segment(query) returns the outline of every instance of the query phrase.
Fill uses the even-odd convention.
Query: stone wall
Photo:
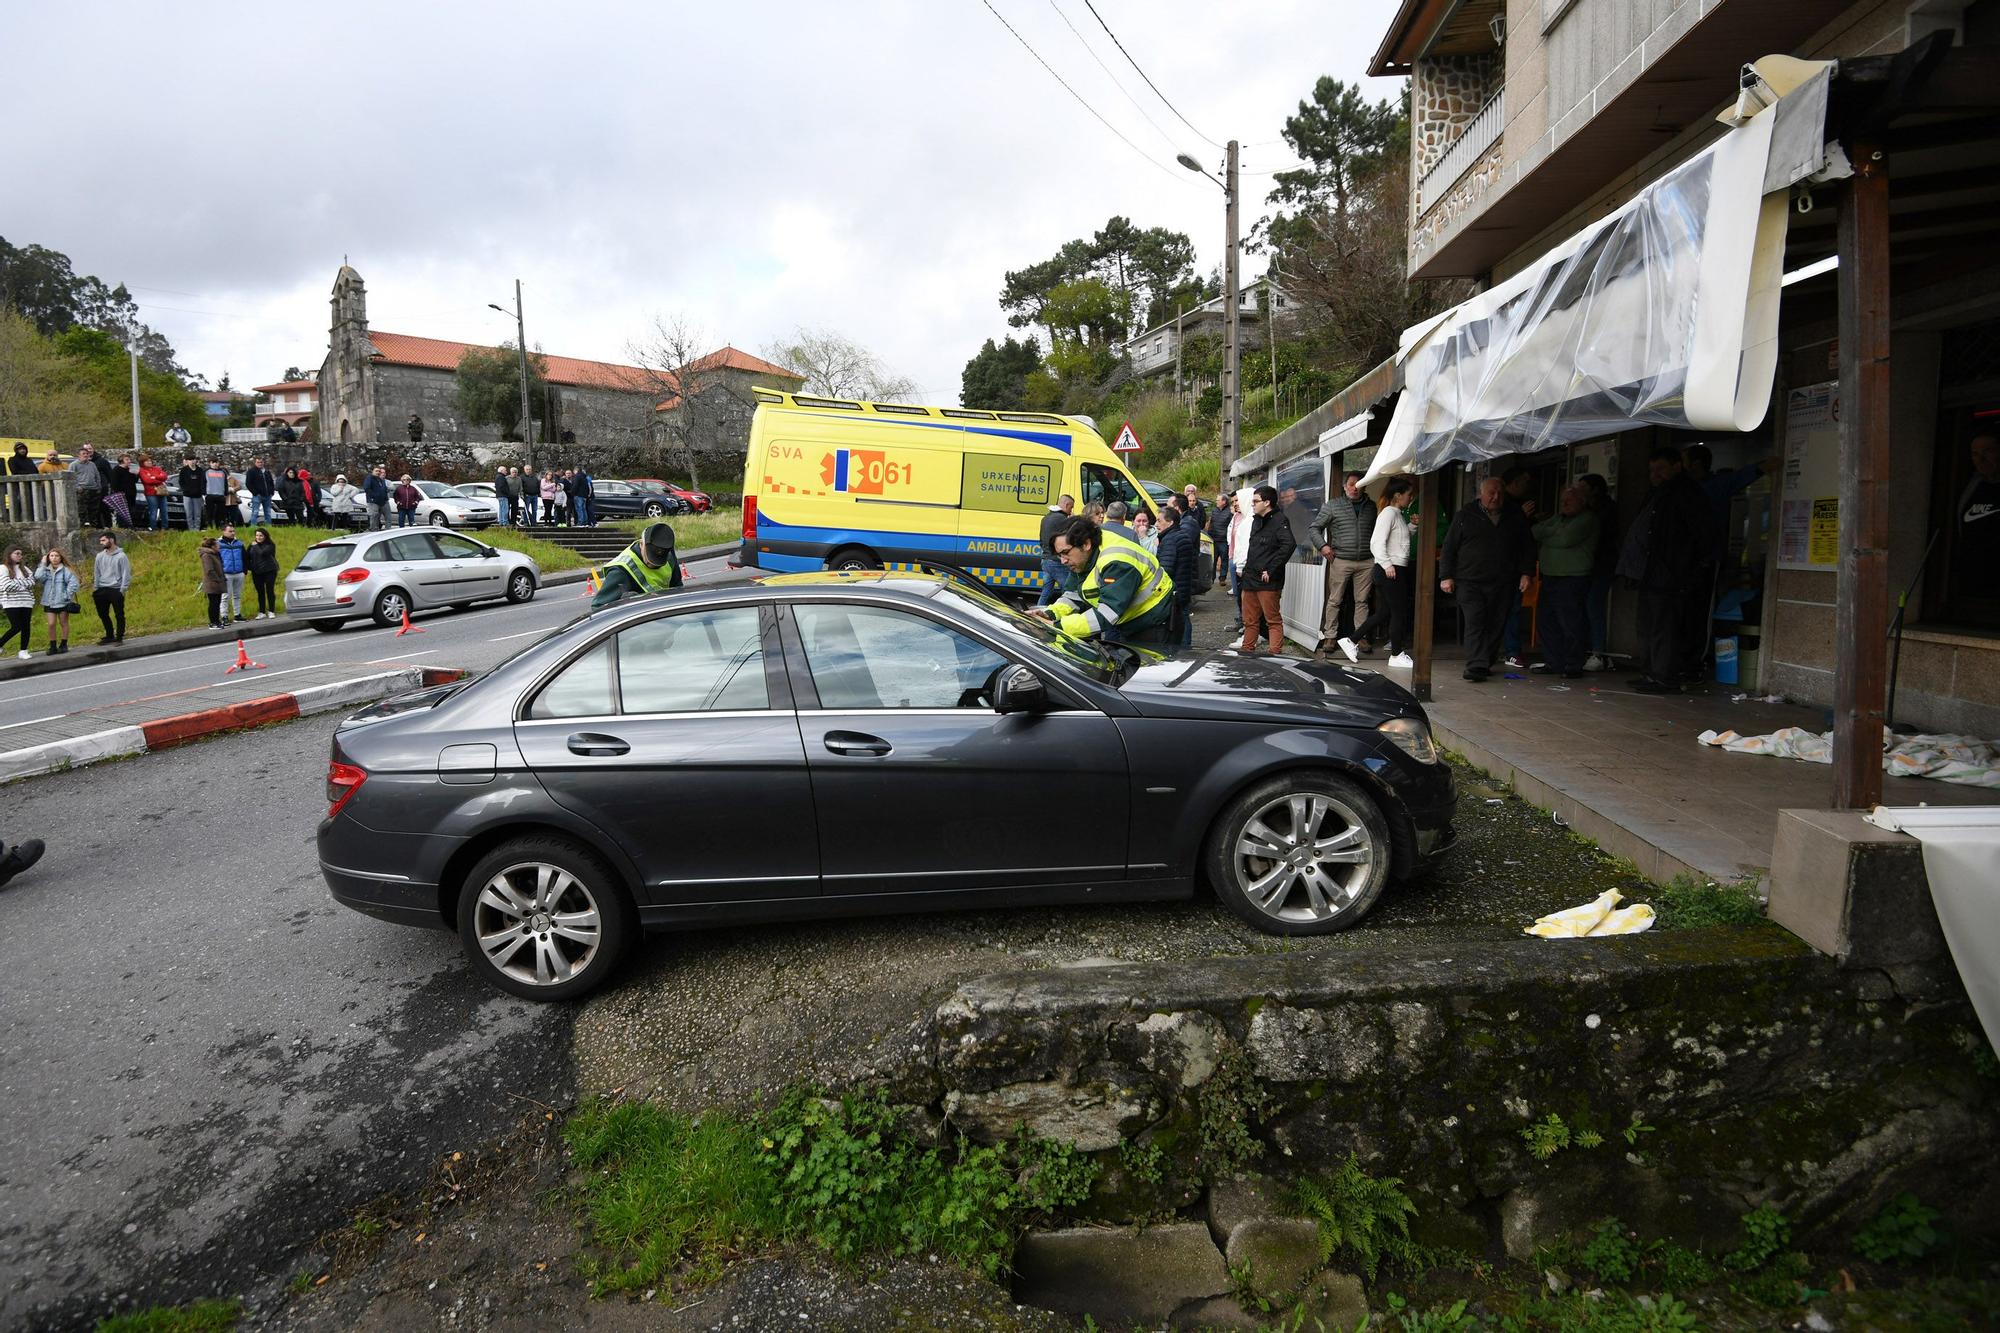
[[[1437,162],[1498,88],[1500,73],[1499,51],[1489,53],[1428,57],[1416,62],[1411,83],[1411,146],[1413,182],[1420,179]]]
[[[999,1141],[1023,1125],[1098,1155],[1103,1168],[1082,1221],[1201,1225],[1233,1260],[1245,1180],[1268,1199],[1261,1213],[1283,1220],[1291,1181],[1335,1170],[1352,1153],[1370,1174],[1400,1177],[1418,1209],[1411,1232],[1420,1243],[1518,1259],[1615,1214],[1647,1239],[1666,1237],[1719,1254],[1735,1244],[1742,1214],[1768,1202],[1790,1218],[1795,1242],[1845,1244],[1857,1228],[1905,1189],[1943,1211],[1960,1236],[1990,1239],[2000,1216],[2000,1103],[1976,1019],[1950,975],[1907,997],[1879,972],[1843,972],[1776,926],[1673,931],[1609,941],[1456,941],[1447,947],[1379,936],[1365,953],[1268,956],[1016,972],[964,985],[914,1032],[884,1037],[882,1062],[866,1075],[980,1140]],[[1023,1272],[1074,1272],[1072,1240],[1027,1246]],[[1213,1282],[1214,1254],[1203,1254],[1191,1282]]]

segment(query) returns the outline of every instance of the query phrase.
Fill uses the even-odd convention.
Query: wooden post
[[[1886,660],[1890,378],[1889,183],[1883,154],[1874,142],[1860,139],[1849,146],[1855,173],[1842,192],[1838,218],[1840,539],[1836,613],[1832,808],[1844,810],[1868,809],[1881,802]]]
[[[1417,549],[1413,569],[1415,580],[1411,653],[1413,660],[1411,690],[1418,701],[1429,702],[1432,698],[1432,669],[1437,571],[1437,534],[1441,527],[1439,508],[1440,486],[1438,472],[1422,473],[1418,479],[1419,523],[1414,538]]]

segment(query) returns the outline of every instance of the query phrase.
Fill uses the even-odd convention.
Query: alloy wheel
[[[1262,914],[1286,922],[1323,922],[1353,903],[1368,885],[1376,852],[1361,816],[1344,801],[1322,791],[1283,795],[1262,805],[1244,825],[1231,852],[1230,863],[1245,896]]]
[[[474,906],[473,932],[488,962],[498,971],[527,987],[551,987],[565,983],[591,965],[603,942],[603,929],[597,900],[583,883],[561,867],[544,862],[522,862],[499,871],[481,888]]]
[[[524,570],[517,570],[510,580],[508,596],[513,602],[526,602],[533,594],[534,588],[533,578]]]

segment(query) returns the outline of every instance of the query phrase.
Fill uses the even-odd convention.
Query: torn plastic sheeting
[[[1762,192],[1776,117],[1768,110],[1649,186],[1613,215],[1580,232],[1522,273],[1403,335],[1405,387],[1367,480],[1397,470],[1431,471],[1453,461],[1471,462],[1593,438],[1649,424],[1739,432],[1755,428],[1767,411],[1776,359],[1777,316],[1789,195]]]
[[[1893,808],[1879,806],[1866,817],[1870,823],[1915,837],[1922,844],[1926,876],[1945,940],[1990,1044],[2000,1049],[2000,807],[1943,807]]]
[[[1971,736],[1934,734],[1885,739],[1884,769],[1890,776],[1934,779],[1959,785],[2000,789],[2000,742],[1987,742]],[[1757,736],[1744,736],[1734,731],[1703,731],[1697,738],[1699,743],[1738,753],[1762,754],[1828,764],[1832,761],[1832,732],[1818,733],[1795,727]]]

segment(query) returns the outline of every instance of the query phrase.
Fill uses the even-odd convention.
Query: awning
[[[1823,131],[1830,63],[1759,62],[1769,99],[1749,94],[1724,120],[1739,124],[1714,145],[1662,176],[1616,212],[1569,238],[1504,283],[1404,333],[1400,349],[1405,387],[1368,478],[1538,450],[1648,425],[1739,432],[1755,428],[1768,408],[1777,356],[1777,317],[1790,184],[1824,167]]]

